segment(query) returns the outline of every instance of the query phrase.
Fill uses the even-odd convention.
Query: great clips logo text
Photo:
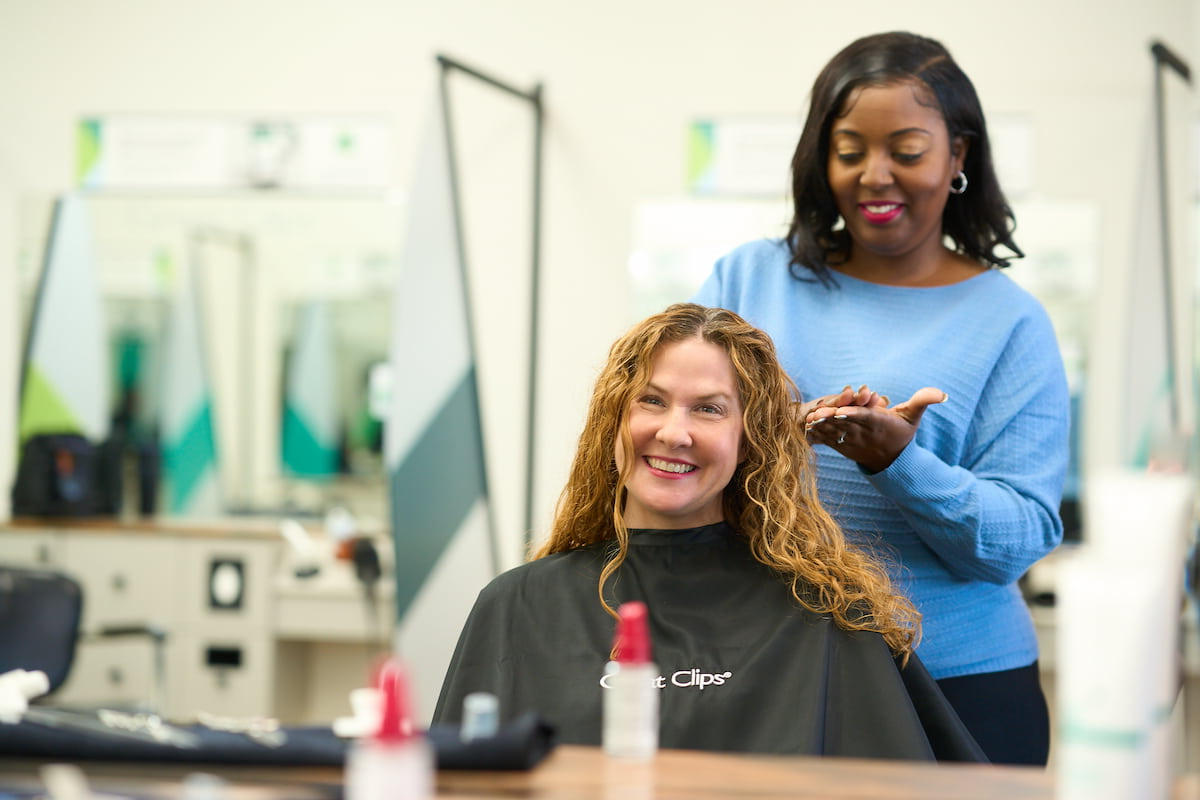
[[[732,676],[732,672],[707,673],[695,668],[688,670],[680,670],[673,673],[668,677],[663,675],[656,676],[653,680],[655,688],[664,689],[670,686],[681,688],[692,688],[702,691],[708,687],[724,685]],[[599,684],[606,689],[610,688],[610,680],[612,675],[606,674],[601,677]]]

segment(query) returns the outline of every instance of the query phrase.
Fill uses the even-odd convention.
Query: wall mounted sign
[[[109,115],[83,118],[77,128],[77,179],[80,187],[90,189],[385,189],[392,177],[393,142],[390,128],[377,118],[318,116],[259,118],[211,117],[196,115]]]

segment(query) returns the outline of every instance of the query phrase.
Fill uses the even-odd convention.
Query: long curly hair
[[[787,237],[793,275],[806,278],[805,270],[827,283],[831,280],[829,266],[845,263],[853,243],[846,229],[837,227],[839,214],[828,179],[830,129],[854,91],[865,86],[877,87],[912,81],[928,89],[928,101],[945,119],[951,141],[961,138],[968,144],[963,170],[970,180],[966,193],[950,195],[943,212],[942,229],[958,252],[990,267],[1007,267],[1011,259],[1024,256],[1011,237],[1016,221],[995,174],[985,116],[973,84],[940,41],[907,32],[890,32],[863,37],[848,45],[828,62],[813,84],[806,121],[791,161],[794,214]]]
[[[613,616],[617,614],[604,597],[604,586],[628,554],[629,532],[623,517],[626,476],[633,466],[634,452],[628,419],[633,401],[649,382],[656,353],[666,344],[697,338],[721,347],[732,361],[743,410],[743,458],[722,495],[724,517],[748,543],[755,559],[782,575],[797,603],[816,613],[829,616],[843,629],[875,631],[882,634],[893,652],[906,658],[919,640],[920,617],[914,606],[894,588],[880,556],[847,542],[841,528],[818,500],[812,451],[805,438],[797,387],[779,364],[771,337],[728,310],[678,303],[642,321],[615,342],[597,381],[567,483],[559,498],[549,538],[531,555],[534,559],[607,541],[616,543],[599,579],[600,604]],[[618,436],[626,463],[615,463]]]

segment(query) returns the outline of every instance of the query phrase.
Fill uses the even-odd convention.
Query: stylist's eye
[[[862,153],[856,152],[836,152],[836,157],[840,162],[849,164],[854,162],[861,158]]]
[[[924,154],[922,151],[917,153],[896,153],[894,156],[895,160],[903,164],[913,164],[918,162]]]

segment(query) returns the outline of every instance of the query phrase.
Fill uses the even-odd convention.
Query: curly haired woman
[[[661,747],[913,759],[981,760],[981,754],[913,652],[920,623],[913,606],[892,587],[881,559],[848,544],[837,524],[819,502],[796,387],[780,366],[771,339],[732,312],[681,303],[642,321],[616,342],[596,383],[587,419],[549,537],[525,564],[496,577],[481,593],[459,639],[434,716],[436,723],[457,720],[465,694],[483,690],[497,694],[507,716],[534,709],[555,726],[562,743],[600,743],[604,667],[610,656],[616,606],[635,599],[647,605],[660,693]]]

